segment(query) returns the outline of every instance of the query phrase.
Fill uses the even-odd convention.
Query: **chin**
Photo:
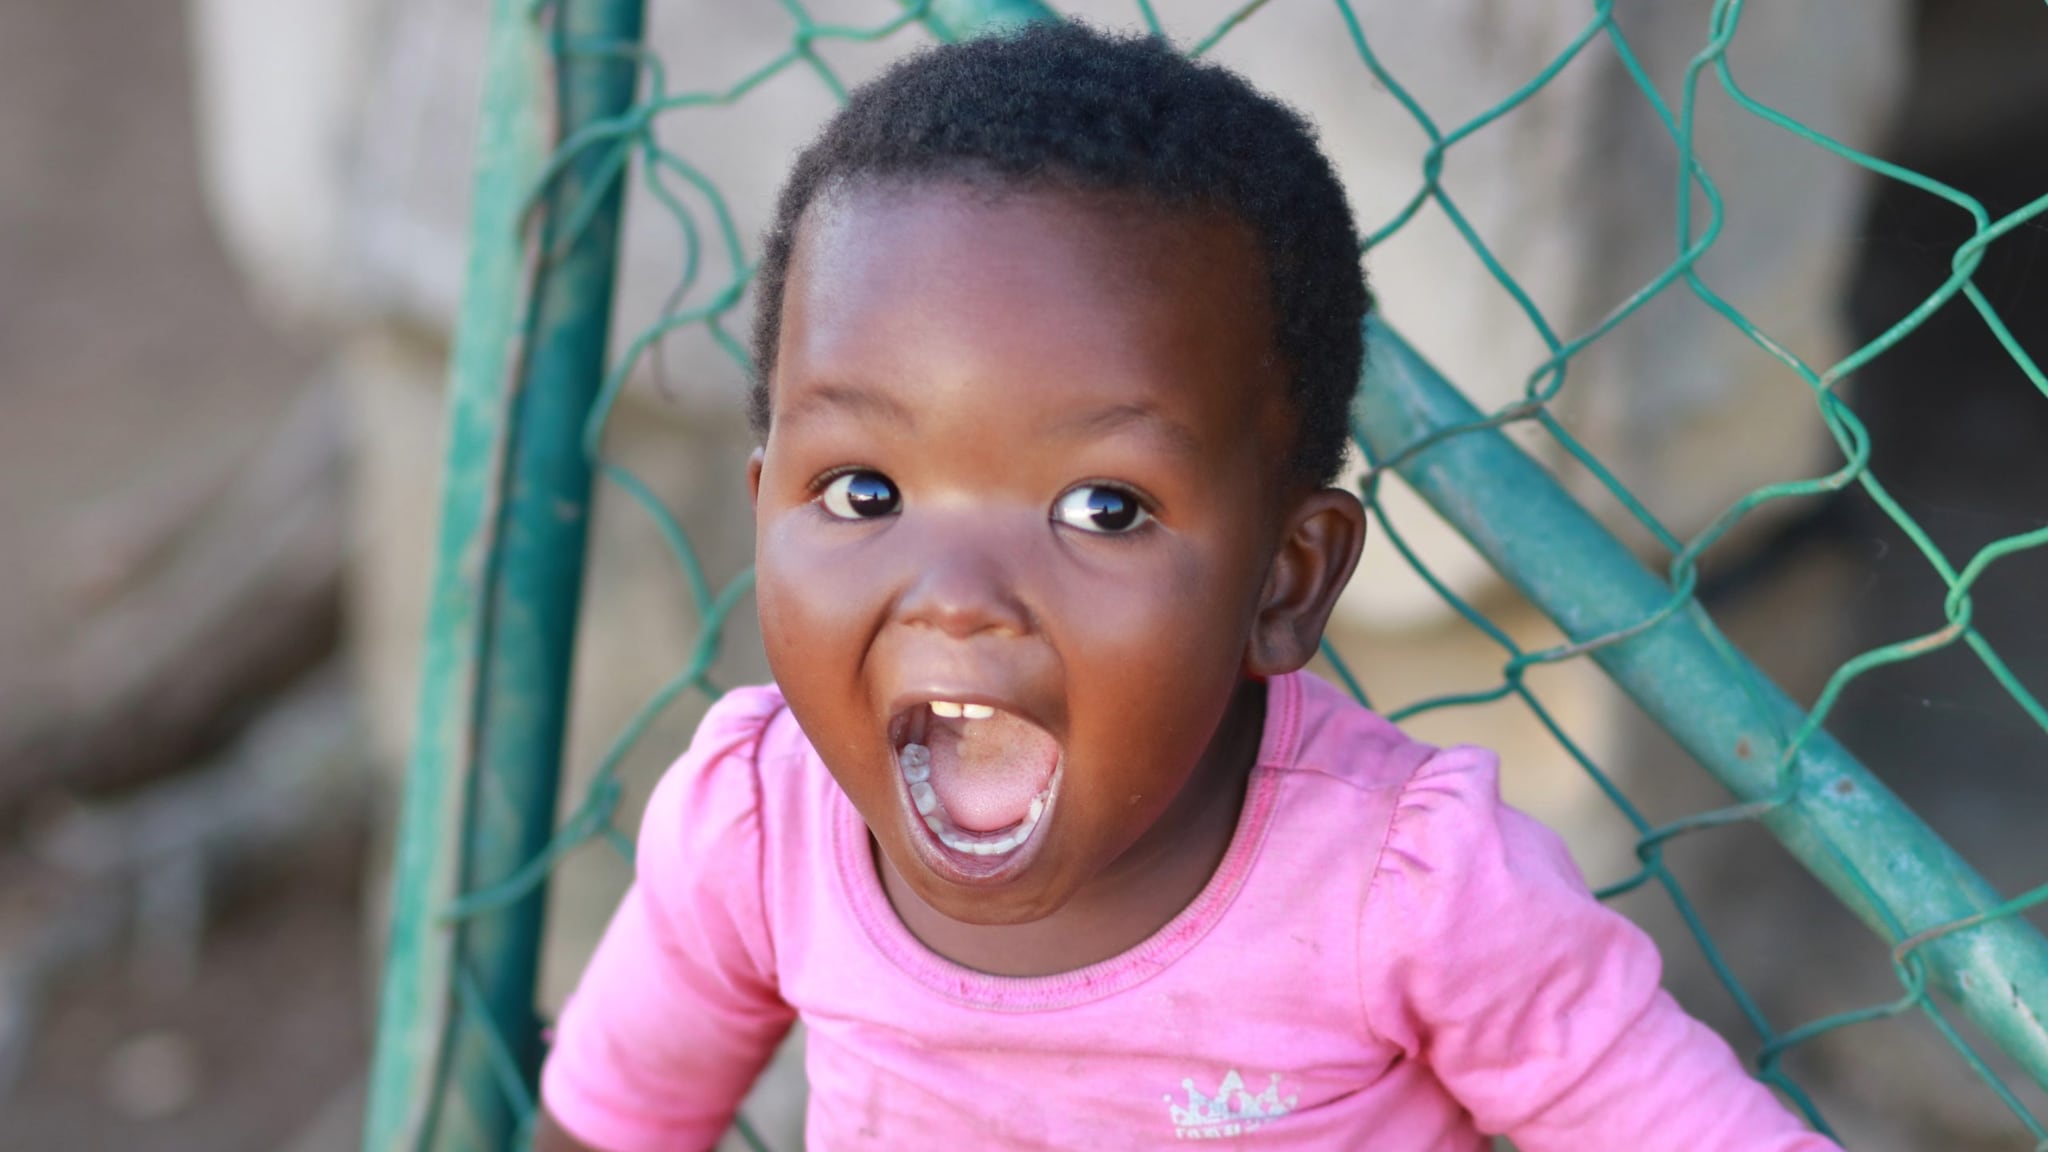
[[[980,889],[963,890],[957,886],[934,880],[927,875],[909,880],[913,889],[922,901],[939,914],[958,923],[982,927],[996,927],[1022,925],[1042,920],[1056,912],[1066,903],[1064,897],[1041,892],[1009,892]]]
[[[1044,874],[1043,866],[1052,862],[1034,851],[1030,859],[1002,861],[992,865],[976,859],[963,860],[933,840],[929,842],[904,830],[895,836],[881,835],[876,838],[891,868],[922,904],[951,921],[968,925],[994,927],[1032,923],[1055,914],[1068,902],[1071,892]]]

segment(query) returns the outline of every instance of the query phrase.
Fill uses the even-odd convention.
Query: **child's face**
[[[899,875],[936,911],[967,924],[1017,923],[1045,917],[1134,857],[1172,850],[1183,788],[1218,786],[1202,765],[1231,697],[1248,673],[1270,673],[1272,603],[1293,593],[1300,489],[1285,480],[1293,420],[1272,341],[1263,268],[1249,231],[1223,217],[1164,213],[1122,197],[1050,191],[991,193],[947,183],[851,190],[813,207],[788,275],[768,440],[755,460],[759,610],[770,664],[796,716]],[[1318,578],[1341,586],[1349,557]]]

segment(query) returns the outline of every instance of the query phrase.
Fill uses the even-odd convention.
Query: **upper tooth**
[[[993,717],[995,709],[991,706],[969,703],[960,706],[962,715],[968,719],[983,719]]]
[[[938,716],[946,718],[960,718],[963,714],[963,706],[959,703],[944,701],[931,701],[930,705],[931,711]]]

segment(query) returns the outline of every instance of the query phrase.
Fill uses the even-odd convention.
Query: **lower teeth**
[[[991,840],[957,829],[946,817],[930,782],[930,750],[921,744],[911,743],[904,746],[898,758],[914,804],[925,824],[947,847],[964,854],[984,856],[1002,855],[1014,850],[1029,838],[1046,809],[1051,787],[1033,798],[1025,818],[1008,832]]]

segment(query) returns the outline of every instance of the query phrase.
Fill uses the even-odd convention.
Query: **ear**
[[[751,510],[758,511],[759,492],[765,457],[765,446],[756,446],[750,451],[747,467],[747,476]]]
[[[1367,530],[1366,512],[1356,495],[1338,488],[1316,490],[1294,507],[1273,558],[1246,650],[1246,672],[1262,677],[1297,671],[1316,655],[1328,619],[1361,554]]]

